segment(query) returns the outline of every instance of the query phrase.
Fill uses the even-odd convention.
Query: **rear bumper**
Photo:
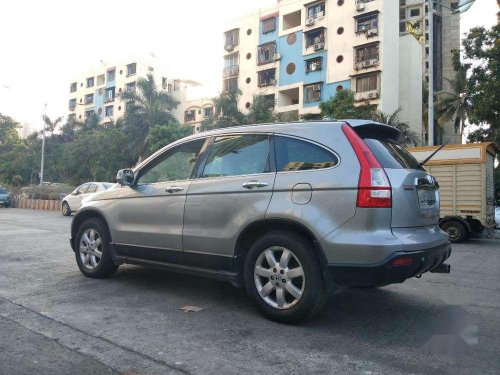
[[[327,265],[330,278],[338,285],[359,286],[365,286],[384,285],[403,282],[407,279],[424,273],[443,263],[451,255],[451,245],[449,243],[423,250],[404,252],[395,252],[381,262],[373,264],[359,265],[341,265],[331,264]],[[412,265],[396,266],[392,264],[399,259],[407,259],[412,258]]]

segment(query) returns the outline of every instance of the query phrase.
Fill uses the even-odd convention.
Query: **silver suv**
[[[361,120],[349,120],[338,122],[322,122],[273,124],[222,129],[193,135],[166,146],[132,170],[126,169],[118,171],[117,185],[88,199],[72,220],[71,243],[79,269],[86,277],[108,277],[123,263],[142,265],[230,281],[236,285],[244,285],[255,306],[267,317],[281,322],[293,322],[309,316],[321,308],[331,287],[338,285],[366,286],[370,287],[398,283],[428,271],[449,273],[449,265],[442,263],[449,257],[451,250],[447,235],[439,229],[439,192],[437,183],[400,144],[403,135],[393,127]]]

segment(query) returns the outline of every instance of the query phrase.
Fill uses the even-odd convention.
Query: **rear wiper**
[[[451,140],[449,140],[446,142],[437,149],[429,156],[421,162],[420,161],[417,165],[417,167],[421,168],[424,165],[431,159],[442,149],[449,143],[450,143]]]

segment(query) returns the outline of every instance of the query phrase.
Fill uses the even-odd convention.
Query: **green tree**
[[[325,118],[325,117],[333,119],[357,119],[368,118],[372,115],[373,109],[369,106],[355,106],[355,100],[354,93],[350,90],[343,89],[338,91],[333,97],[331,97],[326,101],[322,101],[319,105],[321,112],[321,117]]]
[[[17,130],[20,127],[18,122],[17,122],[10,117],[0,114],[0,146],[17,142],[19,138]]]
[[[247,123],[252,124],[270,123],[276,121],[277,115],[274,113],[275,101],[268,96],[261,94],[253,95],[253,99],[247,117]]]
[[[238,126],[246,123],[246,116],[238,109],[238,100],[241,95],[241,91],[238,89],[233,91],[225,91],[213,99],[215,107],[214,115],[206,119],[202,122],[200,127],[202,131],[213,129],[230,127],[233,126]]]
[[[192,131],[190,127],[177,124],[168,124],[166,125],[155,125],[151,127],[146,141],[147,141],[148,148],[147,149],[148,155],[152,154],[170,143],[187,136],[191,134]]]
[[[139,158],[143,156],[147,149],[147,136],[151,127],[155,125],[168,124],[176,123],[177,121],[171,112],[180,104],[168,93],[157,88],[153,75],[148,74],[147,78],[141,78],[137,80],[136,89],[124,91],[121,95],[121,99],[126,102],[127,108],[124,123],[124,131],[129,137],[127,146],[131,155],[135,158]]]
[[[389,114],[379,111],[373,114],[371,118],[375,121],[392,126],[396,128],[402,132],[406,138],[409,144],[415,146],[421,143],[420,139],[420,135],[415,132],[411,130],[409,122],[401,121],[399,118],[399,113],[401,112],[401,108],[399,108],[391,114]]]
[[[57,128],[61,123],[63,119],[63,117],[58,117],[53,120],[51,120],[47,115],[42,116],[42,117],[44,124],[46,133],[47,132],[52,136],[53,136],[55,131]]]

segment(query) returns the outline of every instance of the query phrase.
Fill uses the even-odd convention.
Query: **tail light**
[[[388,208],[392,207],[392,201],[391,186],[387,175],[373,153],[363,141],[348,124],[343,124],[341,128],[357,156],[361,168],[358,186],[357,207],[366,208],[371,208],[375,207]]]

